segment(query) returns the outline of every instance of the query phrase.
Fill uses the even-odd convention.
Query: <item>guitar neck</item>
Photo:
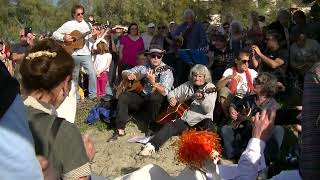
[[[92,33],[90,32],[92,31],[88,31],[84,33],[83,33],[80,38],[84,38]]]

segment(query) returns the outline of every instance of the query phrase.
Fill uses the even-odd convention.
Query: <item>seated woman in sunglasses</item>
[[[130,119],[129,112],[132,111],[143,110],[145,112],[145,116],[148,121],[148,126],[150,130],[155,130],[155,120],[160,110],[162,103],[165,99],[165,97],[172,88],[174,79],[171,67],[162,62],[162,58],[164,53],[163,49],[157,45],[150,45],[148,53],[147,51],[149,62],[147,65],[142,65],[136,66],[131,69],[122,71],[122,79],[128,81],[141,81],[141,87],[139,92],[138,87],[131,91],[129,90],[119,93],[118,93],[121,88],[122,87],[118,87],[117,93],[118,99],[117,110],[117,114],[115,122],[116,129],[112,137],[107,141],[109,142],[117,140],[121,136],[125,136],[125,127],[128,120]]]
[[[253,80],[257,77],[258,73],[255,70],[248,68],[250,59],[250,51],[241,50],[236,54],[235,59],[235,66],[231,68],[226,69],[223,74],[223,77],[218,81],[217,86],[219,90],[218,101],[219,101],[226,116],[228,116],[228,111],[230,104],[232,101],[241,99],[247,96],[252,93],[254,89],[253,84]]]
[[[278,110],[281,107],[273,97],[277,93],[278,89],[277,82],[277,78],[273,75],[269,73],[261,73],[254,81],[254,94],[246,97],[238,101],[231,104],[229,110],[229,115],[232,121],[230,125],[224,125],[221,129],[221,134],[223,141],[224,147],[223,147],[225,155],[227,159],[237,160],[240,156],[251,136],[251,129],[252,127],[250,121],[247,121],[258,112],[267,109],[274,111]],[[270,140],[267,144],[265,152],[267,162],[274,161],[279,153],[284,133],[284,129],[280,126],[277,125],[273,130]]]

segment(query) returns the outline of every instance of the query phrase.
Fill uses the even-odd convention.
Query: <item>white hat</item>
[[[154,23],[150,23],[146,26],[149,28],[155,27],[155,24]]]

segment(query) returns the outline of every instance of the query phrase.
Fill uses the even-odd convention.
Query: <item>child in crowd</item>
[[[96,71],[97,77],[97,95],[98,97],[102,97],[106,95],[106,85],[108,80],[108,76],[107,73],[109,70],[110,65],[112,60],[112,56],[109,52],[109,46],[107,42],[103,39],[97,44],[97,53],[94,59],[94,66]]]
[[[145,56],[144,52],[140,52],[139,54],[138,52],[137,59],[137,64],[140,65],[146,65],[148,63],[146,55]]]

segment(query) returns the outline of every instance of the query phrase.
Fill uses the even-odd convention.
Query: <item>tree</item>
[[[180,0],[93,0],[59,0],[55,5],[52,0],[0,0],[1,5],[0,10],[0,34],[0,39],[4,38],[10,40],[18,40],[18,30],[27,26],[32,26],[34,32],[41,33],[55,30],[65,22],[71,19],[70,9],[73,5],[81,3],[85,6],[86,11],[86,15],[93,14],[95,18],[98,22],[105,23],[109,22],[113,25],[120,24],[127,25],[132,22],[137,22],[141,31],[145,30],[148,23],[152,22],[156,24],[166,24],[172,20],[180,24],[183,20],[183,12],[187,9],[192,9],[195,13],[198,21],[207,20],[214,14],[221,14],[222,17],[230,13],[238,20],[247,25],[249,21],[249,14],[251,10],[255,10],[260,14],[266,16],[268,22],[275,20],[276,12],[281,6],[288,7],[293,2],[298,2],[297,5],[302,3],[298,0],[275,0],[275,5],[272,4],[270,0]]]

